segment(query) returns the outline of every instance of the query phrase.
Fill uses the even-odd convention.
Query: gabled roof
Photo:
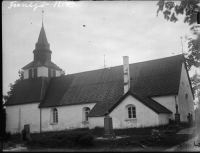
[[[21,69],[26,69],[42,66],[44,66],[55,69],[60,71],[61,70],[57,65],[50,61],[46,60],[40,60],[36,61],[33,61],[28,64]]]
[[[43,100],[44,96],[48,83],[48,78],[42,77],[37,77],[39,78],[27,79],[23,80],[17,85],[15,90],[11,97],[9,98],[5,104],[5,106],[16,105],[23,104],[27,104],[37,102],[41,102]]]
[[[127,96],[130,95],[132,96],[148,107],[158,114],[163,113],[173,113],[165,107],[160,104],[152,99],[148,97],[143,96],[135,94],[129,91],[125,94],[125,95],[120,98],[118,97],[111,99],[110,100],[106,102],[106,105],[102,103],[97,103],[91,111],[90,110],[89,117],[93,117],[104,116],[106,112],[105,110],[107,110],[110,114]]]
[[[44,101],[40,105],[39,107],[48,107],[79,104],[88,103],[97,103],[90,112],[90,116],[102,116],[105,112],[114,107],[114,106],[124,95],[123,65],[119,66],[108,68],[85,72],[68,75],[51,79]],[[170,57],[132,64],[129,65],[130,69],[131,83],[130,93],[134,93],[134,97],[145,104],[154,111],[158,113],[163,113],[161,112],[169,113],[170,111],[163,107],[155,101],[149,98],[149,97],[153,96],[178,94],[181,71],[183,59],[183,55],[179,55]]]

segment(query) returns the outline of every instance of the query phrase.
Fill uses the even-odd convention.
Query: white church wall
[[[60,76],[60,71],[56,70],[56,77]]]
[[[104,127],[104,117],[89,117],[89,129],[92,129],[96,127]]]
[[[130,95],[129,95],[110,113],[111,118],[112,116],[113,124],[113,128],[123,128],[138,127],[142,127],[158,125],[159,124],[158,119],[158,114],[153,111],[141,102],[136,99]],[[128,115],[128,113],[125,107],[129,104],[131,104],[135,106],[136,108],[136,119],[126,119],[126,112]]]
[[[172,116],[171,114],[171,119],[173,119],[174,121],[175,117],[174,115],[176,112],[176,105],[175,107],[176,104],[175,99],[175,95],[167,95],[169,96],[165,96],[151,97],[151,99],[152,99],[159,103],[168,109],[174,114]]]
[[[164,114],[162,113],[158,115],[159,126],[160,125],[164,125],[169,123],[169,119],[172,119],[173,114]]]
[[[31,133],[35,132],[39,132],[40,128],[40,123],[39,121],[40,117],[40,113],[38,107],[38,103],[33,103],[31,104],[24,104],[20,105],[6,106],[6,126],[6,130],[7,132],[16,133],[21,132],[23,129],[25,124],[30,124],[30,131]]]
[[[24,79],[28,79],[29,78],[29,74],[28,70],[24,70]]]
[[[41,113],[42,111],[42,131],[62,130],[69,129],[80,128],[85,127],[85,123],[83,123],[83,108],[85,107],[89,107],[90,109],[90,110],[94,107],[95,103],[88,103],[88,104],[70,105],[66,106],[54,107],[52,108],[56,108],[58,112],[58,124],[51,124],[50,119],[50,114],[52,107],[50,108],[42,108]]]
[[[181,121],[185,121],[185,122],[189,120],[187,119],[188,113],[192,113],[193,115],[193,119],[194,117],[194,105],[193,101],[194,101],[190,87],[189,82],[187,75],[186,69],[183,63],[182,65],[182,69],[180,83],[179,88],[178,99],[180,118]]]

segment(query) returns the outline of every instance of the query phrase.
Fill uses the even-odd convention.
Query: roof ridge
[[[173,58],[177,56],[177,57],[180,56],[184,56],[181,54],[177,55],[171,56],[160,58],[149,60],[139,62],[135,63],[130,63],[133,64],[138,64],[146,62],[151,62],[155,61],[160,60],[171,58]]]
[[[123,65],[112,66],[108,68],[97,69],[85,71],[73,73],[71,74],[67,74],[64,76],[58,76],[60,77],[64,77],[70,75],[77,75],[78,74],[92,72],[102,70],[110,70],[112,68],[113,69],[114,68],[121,67],[124,65],[122,64]],[[180,55],[176,55],[167,57],[161,58],[150,60],[143,61],[141,62],[133,63],[129,63],[129,65],[140,64],[140,63],[151,62],[159,60],[161,60],[174,57],[183,56],[182,54],[178,54]]]

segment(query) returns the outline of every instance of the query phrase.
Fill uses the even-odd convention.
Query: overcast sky
[[[104,64],[104,54],[105,56],[105,65],[108,67],[118,66],[123,64],[122,56],[129,56],[129,63],[134,63],[181,54],[181,37],[183,37],[183,50],[186,51],[185,35],[191,35],[188,24],[183,23],[183,16],[179,16],[179,21],[176,23],[166,22],[161,11],[157,18],[156,13],[158,8],[157,1],[108,1],[90,2],[86,1],[76,2],[60,2],[60,8],[55,1],[47,1],[43,2],[32,1],[32,5],[39,6],[44,5],[44,26],[45,30],[52,54],[52,61],[65,71],[65,74],[69,74],[103,68]],[[38,38],[42,23],[42,7],[31,7],[31,2],[21,1],[3,1],[2,6],[3,46],[3,94],[6,94],[9,89],[8,85],[18,79],[18,70],[33,61],[33,51]],[[22,4],[26,4],[27,7],[23,7]],[[19,4],[14,6],[14,4]]]

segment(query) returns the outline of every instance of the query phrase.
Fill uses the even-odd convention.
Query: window
[[[34,68],[34,78],[38,77],[37,76],[37,68]]]
[[[51,70],[52,69],[48,68],[48,77],[51,77]]]
[[[53,123],[58,123],[58,112],[56,108],[53,110]]]
[[[57,71],[53,70],[53,77],[56,77],[56,72]]]
[[[188,94],[185,94],[185,99],[188,100]]]
[[[29,78],[32,78],[32,69],[29,69]]]
[[[128,110],[128,118],[136,118],[135,107],[129,107]]]
[[[131,105],[127,105],[125,108],[126,115],[126,119],[135,119],[136,117],[136,107],[134,105],[130,104]]]
[[[84,107],[83,110],[83,121],[88,121],[88,115],[90,111],[90,108],[88,107]]]
[[[58,112],[56,108],[53,108],[51,111],[51,124],[57,124],[58,122]]]

